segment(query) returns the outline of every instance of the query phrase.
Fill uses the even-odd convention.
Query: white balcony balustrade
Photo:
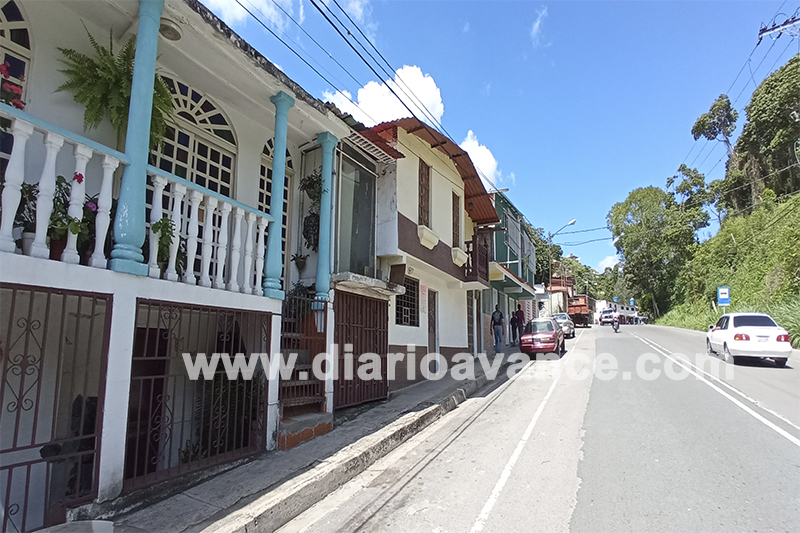
[[[104,250],[111,222],[112,196],[114,171],[127,160],[124,154],[47,123],[25,113],[0,104],[0,116],[11,121],[9,132],[15,139],[6,170],[0,211],[0,252],[17,253],[20,221],[17,215],[22,202],[29,202],[25,230],[35,229],[32,244],[24,250],[27,255],[44,259],[52,257],[48,235],[52,228],[52,211],[66,212],[65,222],[85,221],[84,212],[88,198],[92,198],[91,210],[96,213],[92,250],[84,250],[83,263],[95,268],[108,268]],[[244,294],[263,295],[262,283],[265,258],[265,236],[272,218],[267,214],[152,166],[148,166],[148,177],[153,193],[148,220],[149,245],[146,250],[150,277]],[[66,247],[57,260],[76,264],[80,262],[78,235],[67,230]],[[69,190],[65,194],[63,181],[59,187],[57,168],[63,171],[63,153],[67,149],[73,154],[73,165],[65,182]],[[37,176],[26,175],[26,154],[34,149],[43,154],[40,172],[35,162]],[[98,166],[89,164],[99,157],[101,171],[87,171]],[[23,191],[35,190],[35,198],[23,198]],[[96,196],[87,197],[86,190],[97,191]],[[33,142],[42,142],[43,148],[34,148]]]

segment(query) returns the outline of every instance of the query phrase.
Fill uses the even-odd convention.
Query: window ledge
[[[439,237],[428,227],[423,225],[418,225],[418,236],[421,244],[427,248],[432,249],[437,245],[439,241]]]
[[[468,258],[467,253],[463,250],[459,248],[451,248],[451,253],[453,262],[459,267],[462,267],[466,262]]]

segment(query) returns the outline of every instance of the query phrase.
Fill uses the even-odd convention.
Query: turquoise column
[[[127,130],[125,152],[129,159],[129,164],[124,170],[117,210],[114,222],[114,245],[109,266],[113,271],[148,276],[148,267],[143,261],[142,248],[146,233],[145,211],[146,171],[148,160],[150,137],[150,128],[160,21],[164,6],[164,0],[139,0],[138,26]]]
[[[282,236],[282,225],[283,193],[285,178],[288,120],[288,110],[294,105],[295,101],[291,96],[282,91],[269,98],[276,108],[275,123],[275,131],[272,176],[272,190],[270,202],[270,214],[273,219],[268,230],[266,257],[263,282],[264,296],[283,300],[285,295],[280,281],[283,265],[282,248],[281,244]]]
[[[317,139],[322,147],[322,191],[320,213],[318,259],[315,286],[316,290],[316,296],[318,300],[327,300],[330,287],[330,249],[332,194],[332,181],[334,149],[339,140],[329,132],[318,133]]]

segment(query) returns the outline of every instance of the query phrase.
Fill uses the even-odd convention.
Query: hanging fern
[[[58,48],[64,58],[58,60],[67,66],[61,71],[68,79],[57,88],[56,92],[68,91],[73,93],[74,101],[85,107],[84,120],[84,130],[97,128],[107,116],[116,134],[116,148],[121,151],[123,135],[127,128],[135,52],[135,36],[130,38],[116,56],[114,52],[113,33],[109,33],[109,44],[107,48],[101,45],[84,26],[90,43],[94,51],[94,58],[71,49]],[[150,133],[150,147],[154,148],[159,145],[163,139],[168,118],[173,114],[173,101],[169,88],[160,76],[156,74],[154,86],[153,104]]]

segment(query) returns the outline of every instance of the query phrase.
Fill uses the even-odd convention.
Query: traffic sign
[[[720,306],[730,306],[730,287],[726,286],[721,286],[717,288],[717,304]]]

